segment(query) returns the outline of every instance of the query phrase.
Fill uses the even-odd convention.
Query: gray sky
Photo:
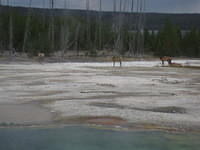
[[[200,0],[146,0],[146,11],[149,12],[158,12],[177,13],[200,13]],[[85,0],[65,0],[67,1],[68,1],[69,5],[68,6],[73,9],[84,9],[85,7]],[[35,7],[41,7],[43,6],[48,7],[49,0],[32,0],[32,6]],[[102,0],[103,6],[103,10],[107,10],[106,11],[114,9],[113,8],[113,0]],[[9,0],[12,5],[24,6],[28,6],[29,4],[29,0]],[[99,5],[99,0],[90,0],[90,8],[95,10],[98,9]],[[131,2],[131,0],[122,0],[124,5],[123,8],[126,11],[130,10]],[[64,0],[54,0],[55,2],[55,7],[59,8],[63,8],[64,6]],[[7,4],[7,0],[1,0],[3,4]],[[118,9],[119,7],[119,0],[117,0],[118,2]],[[135,2],[137,1],[135,0],[134,0]]]

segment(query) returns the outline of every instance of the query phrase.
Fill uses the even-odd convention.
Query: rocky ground
[[[162,67],[159,60],[148,61],[144,60],[139,61],[123,62],[123,67],[112,67],[112,62],[102,62],[78,63],[72,62],[54,63],[31,61],[8,61],[2,60],[0,66],[0,124],[39,124],[60,123],[64,124],[73,123],[102,124],[134,127],[136,125],[142,125],[146,127],[151,127],[158,128],[158,126],[194,130],[200,128],[200,60],[179,60],[175,62],[181,63],[184,67]]]

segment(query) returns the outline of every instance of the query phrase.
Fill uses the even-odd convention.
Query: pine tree
[[[194,57],[198,57],[200,54],[200,34],[198,30],[196,29],[198,28],[192,28],[184,37],[183,39],[184,53],[187,56]]]
[[[167,21],[164,27],[161,31],[159,36],[160,40],[159,38],[159,43],[161,47],[160,48],[160,54],[163,56],[177,56],[179,55],[181,38],[180,35],[178,28],[172,24],[168,20],[168,23]]]

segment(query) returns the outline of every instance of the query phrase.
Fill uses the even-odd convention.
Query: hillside
[[[166,21],[169,21],[176,25],[177,25],[183,30],[188,30],[192,27],[195,27],[200,28],[200,14],[174,14],[154,13],[146,13],[145,16],[145,27],[148,29],[153,30],[157,30],[161,29],[164,25]],[[54,11],[53,9],[53,14],[56,16],[62,16],[66,14],[67,14],[73,17],[81,17],[85,15],[86,15],[86,11],[82,10],[71,10],[55,9]],[[52,11],[52,10],[47,9],[33,8],[32,10],[32,14],[37,15],[48,15],[52,14]],[[113,13],[111,12],[103,12],[102,14],[103,20],[107,22],[111,22],[113,17]],[[10,10],[12,10],[23,15],[26,15],[28,12],[28,8],[22,7],[15,7]],[[131,14],[129,13],[123,13],[124,19],[124,21],[131,20],[131,19],[134,20],[136,15],[136,14],[129,15]],[[8,13],[9,11],[8,7],[4,6],[0,6],[0,13]],[[99,14],[98,13],[97,11],[91,11],[91,17],[95,17]]]

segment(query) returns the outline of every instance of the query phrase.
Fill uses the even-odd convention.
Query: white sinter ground
[[[41,64],[37,63],[0,63],[0,107],[6,106],[9,109],[8,105],[12,106],[11,113],[8,114],[0,108],[0,122],[16,122],[17,119],[23,122],[33,122],[41,121],[41,116],[39,120],[27,117],[22,120],[17,113],[18,106],[13,110],[13,105],[24,105],[24,107],[31,104],[39,104],[47,108],[52,112],[59,114],[56,119],[61,118],[84,116],[113,116],[120,117],[134,123],[143,123],[166,124],[177,126],[200,126],[200,69],[194,68],[181,68],[161,67],[160,61],[136,61],[132,62],[124,62],[122,68],[118,67],[112,67],[112,63],[45,63]],[[170,112],[152,111],[161,107],[177,107],[186,111],[182,114],[175,110],[172,114]],[[176,62],[181,63],[185,66],[200,66],[200,60],[177,60]],[[29,115],[26,108],[24,114]],[[14,121],[9,118],[16,118]]]

